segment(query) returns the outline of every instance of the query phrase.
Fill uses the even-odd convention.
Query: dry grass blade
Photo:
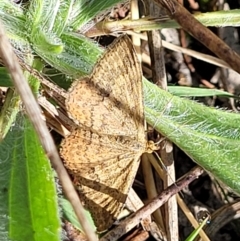
[[[7,38],[2,24],[0,22],[0,54],[4,62],[10,73],[15,86],[24,104],[29,117],[31,121],[39,136],[40,141],[54,168],[55,169],[62,184],[63,189],[65,193],[72,205],[87,235],[89,240],[97,240],[97,238],[93,231],[90,229],[87,221],[84,216],[83,209],[76,192],[68,175],[60,159],[54,143],[52,138],[44,121],[41,115],[41,111],[39,106],[35,99],[27,82],[24,77],[21,69],[17,59]]]

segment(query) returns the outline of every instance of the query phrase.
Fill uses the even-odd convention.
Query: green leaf
[[[215,96],[219,96],[231,98],[239,98],[225,91],[223,91],[216,89],[198,88],[189,87],[179,86],[168,86],[168,91],[174,95],[175,95],[183,97],[198,97]]]
[[[63,213],[63,217],[67,219],[73,225],[82,232],[84,232],[72,207],[68,200],[64,198],[60,198],[60,201]],[[88,222],[91,226],[92,230],[96,230],[96,228],[94,224],[94,222],[89,211],[85,210],[85,217],[87,218]]]
[[[24,14],[23,9],[12,1],[5,0],[1,0],[0,3],[0,18],[3,23],[5,28],[7,32],[8,37],[10,38],[11,42],[15,48],[19,50],[20,49],[26,51],[29,49],[29,44],[27,39],[26,24],[26,18]]]
[[[72,19],[70,24],[73,29],[78,29],[80,28],[89,21],[93,19],[95,16],[103,11],[105,11],[110,8],[114,5],[122,1],[118,0],[90,0],[92,1],[86,0],[82,0],[78,1],[75,1],[75,3],[73,7],[73,11],[72,15],[75,17]]]
[[[25,240],[38,241],[48,240],[55,241],[60,241],[60,224],[58,207],[56,190],[53,175],[50,164],[40,144],[37,136],[31,124],[24,116],[19,115],[14,125],[0,145],[0,181],[1,185],[0,192],[0,220],[1,240],[7,241],[8,240],[21,241]]]
[[[185,241],[192,241],[197,237],[199,233],[207,223],[209,219],[207,216],[203,221],[202,224],[201,222],[197,229],[194,230]]]
[[[36,48],[33,43],[33,47],[38,55],[40,56],[47,62],[55,68],[59,70],[65,74],[72,76],[77,77],[88,74],[91,72],[94,64],[103,51],[99,48],[98,48],[97,44],[92,41],[88,41],[90,40],[84,36],[78,34],[72,33],[64,33],[61,37],[61,41],[63,41],[65,47],[62,52],[58,54],[54,54],[46,49],[40,51],[40,49]]]
[[[6,95],[4,103],[1,109],[0,116],[0,140],[3,140],[9,130],[14,122],[19,111],[20,103],[20,98],[16,90],[9,88],[6,93]]]
[[[167,92],[162,90],[156,86],[147,81],[144,81],[145,107],[146,121],[179,147],[196,162],[205,169],[213,174],[216,178],[220,180],[238,193],[240,193],[240,166],[238,162],[240,157],[240,117],[238,114],[221,111],[216,109],[207,107],[203,105],[190,100],[174,96]]]
[[[63,33],[61,36],[61,40],[64,44],[64,50],[61,54],[55,55],[52,54],[47,51],[41,52],[36,51],[40,56],[53,66],[64,73],[68,75],[77,77],[88,74],[91,72],[94,65],[99,56],[102,54],[103,50],[98,47],[97,44],[85,37],[85,36],[74,33]]]
[[[72,7],[74,2],[74,0],[43,0],[45,1],[39,0],[32,0],[28,9],[28,13],[27,15],[29,23],[28,28],[29,32],[32,32],[33,34],[31,37],[34,37],[35,29],[39,27],[42,32],[47,33],[55,33],[56,36],[60,36],[69,22],[70,15],[72,11]]]
[[[5,67],[0,67],[0,86],[3,87],[11,87],[13,86],[9,72],[7,71]]]
[[[62,27],[65,26],[67,20],[56,21],[57,15],[60,10],[61,5],[59,0],[48,0],[50,1],[32,0],[30,4],[28,11],[27,18],[28,25],[27,31],[29,34],[29,39],[32,44],[32,46],[37,53],[46,52],[50,54],[60,54],[63,50],[64,47],[59,36],[63,31]],[[59,22],[64,25],[58,25]]]
[[[17,115],[20,109],[20,98],[17,92],[14,88],[8,88],[3,106],[2,106],[0,114],[0,140],[2,140],[5,136],[15,121]],[[24,75],[27,80],[33,91],[33,92],[37,94],[39,89],[40,84],[38,80],[34,77],[29,74],[29,72],[25,71],[24,70]],[[43,68],[43,62],[38,59],[37,59],[33,61],[33,57],[31,54],[27,54],[29,55],[26,55],[24,61],[25,61],[32,64],[35,69],[40,70]],[[11,81],[10,76],[6,74],[6,75],[2,82],[6,83],[7,85],[7,81]]]

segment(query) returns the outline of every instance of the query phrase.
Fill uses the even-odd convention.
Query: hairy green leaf
[[[170,94],[147,81],[144,81],[145,107],[145,111],[147,122],[179,147],[198,164],[213,174],[216,178],[220,180],[238,193],[240,193],[240,167],[239,163],[240,155],[240,116],[234,113],[226,112],[211,108],[187,99],[177,97]]]
[[[8,240],[20,241],[24,240],[39,241],[48,240],[55,241],[59,241],[60,237],[60,224],[56,190],[53,176],[50,164],[40,144],[37,136],[32,126],[26,117],[19,115],[14,125],[0,145],[0,180],[1,184],[0,193],[0,226],[1,240],[7,241]]]

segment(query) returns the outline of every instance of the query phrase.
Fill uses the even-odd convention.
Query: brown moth
[[[148,150],[148,143],[145,137],[144,124],[143,96],[142,83],[142,71],[132,44],[130,40],[126,35],[117,39],[100,59],[96,65],[91,75],[78,80],[73,84],[68,93],[66,100],[66,107],[70,117],[80,126],[62,141],[60,152],[66,167],[76,183],[80,198],[85,206],[90,211],[98,231],[100,232],[108,229],[117,218],[126,200],[129,190],[131,187],[139,165],[139,159],[143,152],[152,152]]]

